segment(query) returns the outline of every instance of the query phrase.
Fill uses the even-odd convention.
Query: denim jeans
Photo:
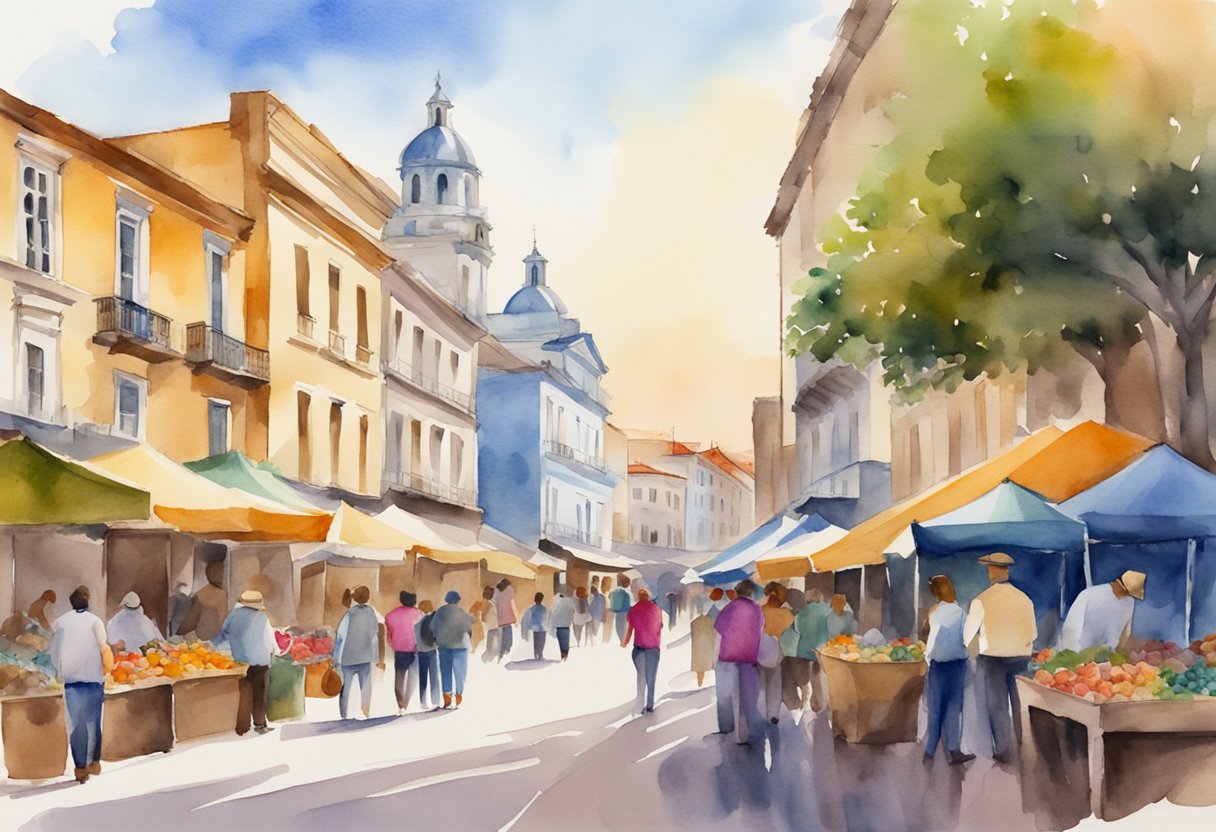
[[[340,666],[343,683],[343,687],[339,695],[340,718],[347,719],[347,709],[352,681],[358,678],[360,690],[362,710],[366,713],[370,710],[371,694],[371,662]]]
[[[102,710],[104,698],[104,688],[103,683],[69,682],[64,684],[64,696],[71,751],[75,767],[84,768],[100,760],[102,735]]]
[[[420,705],[425,708],[440,705],[440,679],[438,650],[418,651],[416,655]],[[428,686],[430,690],[430,697],[428,701]]]
[[[566,658],[569,652],[570,644],[570,628],[566,627],[556,627],[555,633],[559,647],[560,654],[562,658]]]
[[[724,733],[735,732],[737,743],[748,743],[752,730],[762,730],[759,716],[759,669],[757,664],[719,661],[715,668],[715,687],[719,732]]]
[[[648,711],[654,708],[655,691],[660,653],[659,648],[642,648],[634,646],[632,653],[632,657],[637,673],[637,703]]]
[[[468,648],[444,648],[440,647],[438,651],[442,685],[442,690],[445,695],[455,693],[462,696],[468,665]]]
[[[543,659],[544,648],[547,634],[543,631],[532,631],[532,637],[534,657],[537,661]]]
[[[1007,761],[1011,760],[1016,743],[1020,743],[1020,705],[1015,682],[1017,676],[1026,673],[1030,656],[1012,657],[992,657],[981,654],[977,659],[977,674],[982,685],[984,702],[992,738],[992,747],[994,758]]]
[[[513,625],[508,624],[499,628],[500,637],[499,642],[499,660],[505,657],[509,657],[513,644]]]
[[[399,710],[408,708],[417,680],[417,673],[415,665],[416,655],[415,651],[394,651],[394,690]]]
[[[928,715],[928,724],[925,743],[925,756],[934,756],[939,741],[944,733],[947,752],[951,754],[961,753],[961,725],[964,691],[967,668],[966,658],[949,661],[930,661],[927,674],[925,695]]]

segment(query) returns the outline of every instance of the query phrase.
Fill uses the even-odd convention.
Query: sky
[[[622,427],[676,432],[683,439],[750,451],[752,398],[779,392],[779,310],[776,246],[762,230],[815,77],[825,64],[845,0],[617,0],[513,0],[494,4],[447,0],[42,0],[5,8],[0,33],[0,86],[95,133],[119,135],[225,119],[232,90],[272,89],[306,120],[315,123],[350,159],[399,189],[396,159],[404,145],[426,125],[424,105],[438,70],[454,103],[453,126],[470,144],[483,173],[481,199],[489,207],[496,260],[490,274],[490,308],[495,312],[521,283],[533,228],[549,264],[549,282],[596,340],[606,361],[615,422]]]

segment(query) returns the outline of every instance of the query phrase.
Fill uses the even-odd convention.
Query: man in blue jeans
[[[467,672],[467,664],[473,621],[469,613],[458,606],[461,596],[453,589],[446,594],[444,606],[435,612],[432,620],[431,629],[438,647],[444,708],[451,708],[454,694],[457,707],[462,703],[464,683]]]
[[[621,641],[621,646],[626,647],[632,638],[635,645],[632,656],[637,674],[637,692],[638,706],[643,714],[653,713],[663,622],[662,610],[650,600],[648,591],[642,588],[638,593],[638,601],[626,615],[626,632]]]
[[[961,764],[974,759],[975,754],[963,754],[961,750],[961,723],[968,654],[963,639],[964,612],[956,600],[956,594],[950,577],[938,574],[929,580],[929,589],[938,602],[930,609],[927,622],[928,635],[924,654],[929,663],[925,692],[928,720],[924,756],[927,761],[934,757],[938,743],[944,733],[948,759],[951,764]]]
[[[336,636],[333,655],[335,664],[340,667],[343,685],[339,698],[340,718],[346,719],[351,684],[354,679],[359,679],[362,710],[365,718],[370,717],[371,689],[371,663],[378,660],[378,668],[384,669],[383,645],[378,643],[379,624],[374,611],[368,604],[371,592],[367,586],[359,586],[352,593],[353,604],[341,620]]]
[[[81,585],[68,597],[73,610],[56,620],[51,650],[52,663],[64,685],[64,696],[75,779],[82,784],[91,776],[100,774],[100,756],[102,740],[102,714],[105,675],[113,666],[113,657],[107,643],[104,625],[97,616],[89,612],[89,590]]]

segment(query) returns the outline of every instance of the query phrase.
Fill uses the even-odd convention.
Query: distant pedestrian
[[[51,648],[52,663],[64,687],[64,699],[70,748],[74,764],[75,779],[82,784],[91,776],[100,774],[100,758],[102,742],[102,712],[105,676],[113,667],[113,657],[107,642],[104,625],[100,619],[89,611],[89,589],[81,585],[68,596],[72,611],[56,619]]]
[[[335,665],[339,666],[344,685],[338,699],[341,719],[347,719],[347,707],[352,682],[357,679],[360,687],[361,707],[365,718],[370,716],[372,690],[371,667],[374,661],[380,669],[384,668],[383,644],[379,639],[379,624],[376,614],[368,604],[371,591],[365,586],[359,586],[351,592],[352,605],[340,622],[336,636],[333,655]]]
[[[798,659],[807,663],[807,680],[798,692],[803,710],[809,705],[816,713],[826,706],[826,686],[819,667],[817,650],[825,644],[828,639],[827,621],[832,609],[823,600],[822,595],[817,589],[806,592],[806,604],[794,614],[793,630],[797,635],[796,655]]]
[[[615,619],[615,613],[612,607],[611,598],[611,594],[613,590],[613,582],[611,577],[605,576],[601,582],[601,593],[603,598],[604,608],[602,623],[603,631],[603,638],[605,643],[612,641],[614,629],[613,623]],[[618,634],[617,639],[621,638]]]
[[[470,655],[476,652],[478,646],[484,642],[486,646],[483,656],[483,662],[492,650],[497,650],[497,640],[495,632],[497,628],[496,616],[493,603],[493,586],[484,586],[481,597],[471,605],[469,611],[473,618],[473,629]],[[491,641],[496,642],[492,646]]]
[[[698,688],[703,685],[705,674],[714,669],[717,656],[717,633],[714,627],[714,618],[708,615],[700,615],[693,619],[691,625],[691,671],[696,674]]]
[[[590,605],[586,588],[580,586],[575,591],[574,604],[575,608],[572,623],[575,643],[579,646],[583,646],[587,628],[591,620]]]
[[[858,628],[855,616],[848,604],[846,596],[842,594],[834,594],[831,600],[826,622],[827,634],[827,639],[830,640],[842,635],[857,635]]]
[[[678,595],[674,592],[667,592],[666,598],[668,621],[668,629],[674,629],[677,621]]]
[[[415,626],[415,638],[419,696],[420,706],[425,710],[439,707],[441,690],[438,648],[431,626],[435,610],[432,602],[428,599],[420,602],[418,608],[421,615]]]
[[[781,635],[793,624],[793,614],[785,605],[787,594],[786,588],[778,582],[774,581],[766,585],[764,591],[767,600],[763,608],[764,620],[764,632],[780,643]],[[779,658],[777,665],[771,667],[761,666],[759,670],[761,686],[764,692],[765,712],[768,719],[773,725],[778,724],[782,699],[782,666]]]
[[[991,732],[994,759],[1003,762],[1012,762],[1016,744],[1021,742],[1019,702],[1015,679],[1026,672],[1037,633],[1037,627],[1032,600],[1009,582],[1009,571],[1015,560],[1005,553],[996,552],[980,558],[979,562],[987,566],[990,586],[973,599],[963,629],[964,644],[970,644],[978,638],[977,670],[983,690],[983,699]]]
[[[939,740],[944,732],[948,759],[951,764],[961,764],[973,759],[975,755],[961,753],[961,738],[963,701],[968,659],[967,649],[963,640],[964,612],[957,602],[955,590],[950,578],[944,575],[936,575],[929,580],[929,589],[938,602],[930,608],[928,618],[928,636],[925,648],[925,657],[929,662],[925,690],[928,719],[924,756],[931,760],[935,754]]]
[[[499,662],[510,654],[513,644],[513,629],[518,617],[515,602],[515,589],[507,578],[503,578],[497,585],[492,599],[495,607],[498,630]]]
[[[660,608],[650,600],[649,592],[644,588],[639,590],[637,602],[626,615],[626,631],[621,642],[621,647],[627,647],[631,639],[635,642],[632,656],[637,676],[637,704],[642,714],[653,713],[663,624],[663,614]]]
[[[560,657],[561,661],[565,661],[568,657],[570,645],[571,630],[575,613],[575,603],[572,599],[559,592],[555,599],[550,620],[550,627],[558,642]]]
[[[709,593],[709,604],[706,614],[715,620],[720,612],[732,599],[728,598],[722,588],[716,587]]]
[[[394,689],[399,714],[404,714],[408,708],[418,677],[416,663],[417,651],[415,626],[422,616],[416,605],[416,594],[403,590],[399,595],[400,605],[385,616],[385,625],[388,639],[394,654]]]
[[[110,620],[107,627],[108,636],[114,646],[130,651],[137,651],[150,642],[163,640],[160,631],[143,610],[139,596],[133,591],[127,593],[122,600],[122,607]]]
[[[632,603],[629,590],[630,582],[629,576],[621,575],[619,579],[619,584],[609,597],[609,604],[615,619],[615,626],[617,637],[623,640],[627,623],[627,615]]]
[[[801,638],[797,629],[797,617],[807,605],[804,592],[795,588],[789,588],[786,593],[786,602],[792,617],[790,625],[784,630],[780,638],[780,645],[782,654],[781,673],[781,689],[782,700],[791,714],[799,713],[805,708],[810,696],[811,660],[800,654]]]
[[[534,659],[542,660],[548,625],[549,610],[543,604],[544,594],[538,591],[534,597],[534,604],[524,612],[521,622],[521,632],[530,633],[533,647]]]
[[[593,644],[598,637],[606,615],[606,602],[597,585],[593,584],[590,590],[590,596],[588,602],[588,610],[590,617],[587,625],[588,629],[588,643]]]
[[[759,727],[758,701],[759,695],[758,663],[760,638],[764,625],[764,611],[751,599],[757,588],[751,580],[743,580],[735,587],[736,598],[723,608],[715,621],[715,628],[720,637],[719,652],[715,683],[719,732],[726,733],[734,731],[738,744],[748,744],[753,727]]]
[[[468,664],[468,655],[474,618],[459,606],[460,594],[454,590],[446,593],[444,606],[435,612],[432,627],[433,632],[438,648],[444,708],[451,707],[454,694],[456,707],[462,703],[464,687]]]
[[[239,680],[240,693],[235,731],[239,736],[248,732],[251,722],[256,733],[263,734],[273,730],[267,723],[266,703],[269,687],[269,670],[277,646],[272,625],[266,613],[262,594],[255,590],[247,590],[241,594],[238,604],[222,623],[218,641],[227,643],[234,660],[248,665],[245,676]]]

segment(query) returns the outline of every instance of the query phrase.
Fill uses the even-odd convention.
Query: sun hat
[[[1117,579],[1129,595],[1137,600],[1144,600],[1144,589],[1146,577],[1145,573],[1132,570],[1127,570]]]
[[[984,556],[977,559],[979,563],[987,565],[1007,568],[1015,564],[1014,558],[1002,552],[995,552]]]
[[[122,598],[122,605],[128,609],[135,609],[139,608],[141,604],[139,596],[133,591],[130,591]]]
[[[262,593],[256,590],[246,590],[241,595],[239,599],[239,603],[244,606],[260,609],[264,608],[264,602]]]

